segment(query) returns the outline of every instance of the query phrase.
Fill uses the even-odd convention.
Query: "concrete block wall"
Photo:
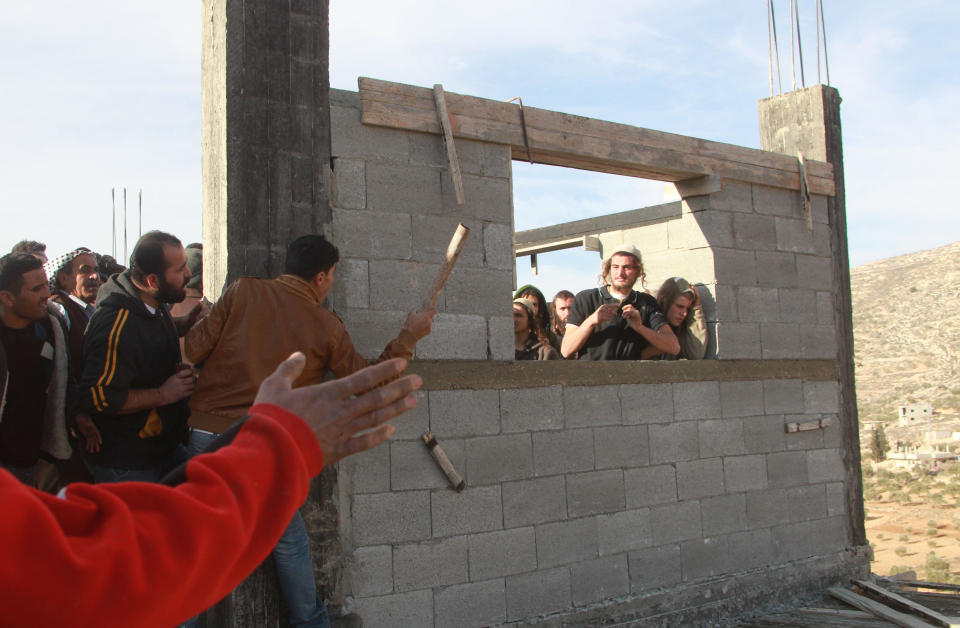
[[[465,249],[439,300],[433,333],[417,346],[416,358],[512,360],[512,320],[508,297],[513,284],[511,159],[509,147],[462,140],[457,141],[466,202],[462,207],[456,204],[442,137],[362,125],[359,98],[355,92],[331,90],[332,179],[332,235],[342,257],[332,297],[332,307],[344,321],[358,350],[368,358],[375,358],[400,329],[408,311],[422,304],[458,222],[471,229]]]
[[[677,275],[702,286],[703,306],[712,337],[707,356],[725,359],[835,359],[837,352],[833,300],[832,259],[826,197],[813,195],[811,207],[812,228],[808,228],[798,192],[724,179],[721,191],[684,198],[681,218],[599,235],[602,251],[626,242],[640,247],[647,276],[646,288],[654,293],[665,279]]]
[[[539,621],[552,614],[574,618],[601,605],[604,617],[616,616],[613,609],[663,588],[695,587],[717,576],[776,569],[789,563],[838,553],[849,547],[842,448],[837,427],[796,434],[785,433],[785,423],[838,416],[839,394],[837,382],[796,379],[770,379],[747,381],[674,382],[583,387],[560,385],[513,389],[421,390],[419,407],[396,421],[398,431],[390,444],[341,463],[345,605],[360,614],[366,626],[480,626]],[[461,494],[453,491],[418,437],[431,429],[468,485]]]

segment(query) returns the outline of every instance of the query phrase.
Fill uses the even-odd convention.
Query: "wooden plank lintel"
[[[800,167],[795,157],[781,154],[524,106],[524,117],[533,162],[674,182],[705,176],[712,176],[795,190],[801,190]],[[363,123],[435,134],[443,133],[430,89],[360,77],[359,84]],[[454,137],[510,145],[516,159],[528,159],[519,108],[509,103],[446,92],[444,94]],[[810,193],[832,196],[835,192],[832,164],[823,162],[805,161]]]

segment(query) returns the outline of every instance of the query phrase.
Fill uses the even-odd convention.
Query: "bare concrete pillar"
[[[242,275],[273,276],[279,273],[286,245],[299,234],[322,231],[330,222],[329,191],[330,148],[328,0],[292,0],[280,3],[263,0],[208,0],[202,4],[203,33],[202,56],[203,233],[205,252],[205,292],[215,299],[228,282]]]
[[[761,143],[764,150],[794,155],[801,151],[805,158],[829,162],[834,166],[836,193],[827,199],[833,264],[834,310],[841,393],[841,427],[843,431],[844,459],[847,474],[845,484],[851,538],[855,546],[866,545],[863,508],[858,417],[855,389],[852,308],[846,223],[843,157],[840,112],[841,97],[835,88],[819,85],[762,100],[759,104]]]

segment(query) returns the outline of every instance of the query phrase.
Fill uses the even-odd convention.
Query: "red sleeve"
[[[136,625],[169,628],[210,607],[226,595],[267,556],[308,493],[310,479],[321,471],[323,459],[317,440],[302,419],[276,406],[261,404],[251,408],[251,415],[228,447],[192,459],[187,465],[187,481],[175,487],[138,483],[68,486],[62,499],[25,487],[4,471],[0,471],[0,500],[4,514],[0,519],[0,606],[5,626],[69,625],[74,626]]]

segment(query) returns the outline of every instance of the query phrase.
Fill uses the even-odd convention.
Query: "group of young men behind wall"
[[[641,253],[635,246],[627,244],[615,248],[602,262],[599,286],[574,294],[565,290],[558,292],[548,307],[542,292],[531,285],[521,287],[514,296],[515,360],[543,360],[566,359],[595,360],[683,359],[702,359],[707,351],[707,330],[700,297],[696,288],[680,277],[671,277],[662,284],[655,297],[647,292],[634,289],[638,282],[643,286],[644,272]]]

